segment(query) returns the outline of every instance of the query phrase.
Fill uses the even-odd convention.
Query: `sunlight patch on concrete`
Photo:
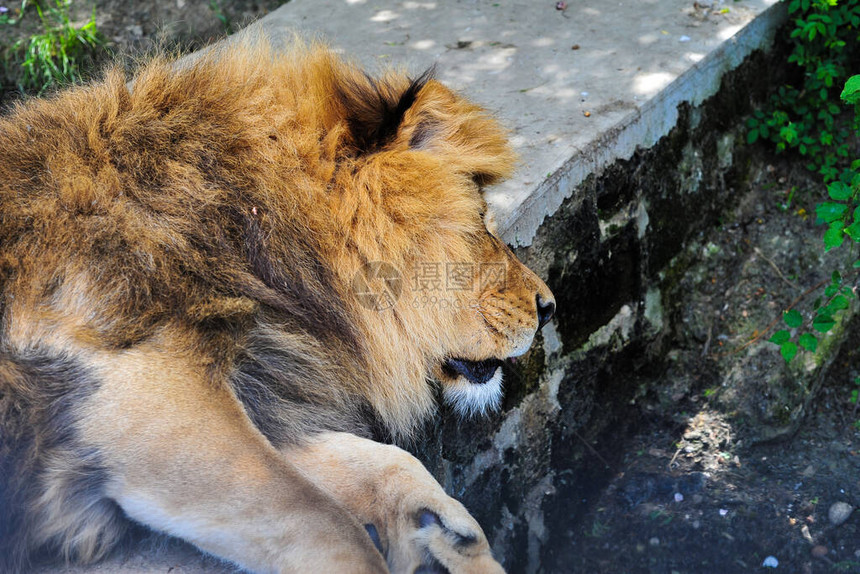
[[[657,73],[644,74],[635,78],[633,88],[635,93],[642,96],[651,96],[655,95],[671,83],[675,79],[676,75],[666,72],[655,72]]]
[[[399,16],[396,12],[389,10],[381,10],[369,19],[373,22],[389,22],[398,18]]]
[[[430,50],[436,47],[437,43],[433,40],[421,40],[412,43],[411,47],[418,50]]]

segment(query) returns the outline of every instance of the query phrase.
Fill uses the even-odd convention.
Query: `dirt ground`
[[[754,193],[724,224],[705,233],[695,245],[704,252],[696,271],[701,281],[690,285],[690,307],[682,319],[687,322],[669,351],[677,367],[667,369],[663,383],[643,392],[638,401],[646,422],[624,445],[623,463],[595,500],[589,501],[585,519],[570,526],[569,545],[557,549],[558,561],[570,573],[721,573],[771,571],[765,564],[779,564],[773,571],[795,573],[860,572],[860,512],[852,512],[845,521],[837,524],[829,517],[832,509],[860,507],[860,433],[854,425],[860,414],[849,400],[854,377],[860,374],[860,328],[855,327],[795,433],[770,442],[750,445],[716,405],[713,388],[731,368],[731,349],[743,344],[755,329],[762,329],[797,292],[820,280],[814,272],[798,268],[798,253],[817,246],[821,231],[805,213],[813,213],[818,191],[809,180],[778,163],[762,177]],[[114,54],[141,54],[157,45],[176,45],[194,49],[282,5],[279,0],[100,0],[80,3],[75,14],[84,21],[95,5],[98,26]],[[757,379],[762,361],[744,363],[746,384]],[[697,321],[705,315],[716,318],[705,334]],[[788,191],[793,187],[797,190],[789,205]],[[738,264],[757,257],[757,265]],[[774,346],[773,361],[780,361]]]
[[[132,63],[156,50],[172,50],[191,51],[213,42],[264,16],[289,0],[73,0],[69,10],[72,23],[79,26],[87,22],[94,12],[97,26],[104,42],[98,52],[94,63],[87,62],[89,74],[96,73],[112,61]],[[39,31],[39,20],[34,7],[35,2],[29,1],[24,16],[20,17],[20,0],[0,0],[0,5],[8,9],[7,14],[20,21],[15,25],[0,25],[0,46],[9,46],[20,40],[26,41],[30,35]],[[16,91],[9,85],[7,77],[0,103],[6,102],[17,96]],[[43,6],[51,5],[56,0],[40,0]],[[7,72],[8,77],[15,76]]]
[[[842,525],[832,525],[827,514],[834,503],[856,505],[860,464],[858,436],[849,423],[850,409],[846,407],[842,389],[824,388],[817,400],[820,406],[806,420],[797,435],[787,441],[748,448],[732,445],[730,429],[721,418],[703,410],[686,429],[665,419],[656,421],[633,438],[626,452],[624,466],[600,496],[586,520],[577,526],[579,542],[572,545],[568,558],[571,572],[620,573],[719,573],[768,571],[763,565],[768,557],[775,557],[779,573],[860,572],[860,530],[855,512]]]
[[[110,48],[118,53],[147,50],[159,43],[193,49],[209,43],[237,30],[284,4],[288,0],[135,0],[131,2],[124,0],[89,0],[85,3],[77,1],[83,5],[95,5],[98,26],[110,43]]]
[[[855,424],[860,414],[851,400],[854,379],[860,372],[860,330],[856,319],[818,389],[807,398],[806,413],[772,440],[761,441],[761,429],[744,428],[733,405],[744,404],[765,412],[777,398],[765,382],[766,374],[785,367],[775,345],[764,343],[746,347],[792,302],[827,275],[828,265],[847,258],[847,252],[830,254],[822,266],[821,227],[814,225],[814,204],[821,200],[822,187],[788,162],[775,162],[763,171],[753,190],[719,226],[703,234],[687,248],[699,257],[682,281],[683,300],[678,324],[662,374],[646,381],[636,401],[644,423],[623,445],[623,462],[594,500],[584,501],[589,509],[584,519],[570,527],[568,548],[558,548],[558,563],[566,572],[695,574],[771,571],[797,573],[860,572],[860,512],[851,511],[860,504],[860,431]],[[810,295],[796,307],[808,311],[816,295]],[[845,520],[829,515],[851,512]],[[726,398],[743,393],[741,401]],[[758,339],[766,341],[773,328]]]

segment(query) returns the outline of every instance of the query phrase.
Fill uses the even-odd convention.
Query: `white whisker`
[[[446,401],[453,406],[455,410],[463,416],[484,415],[498,410],[501,405],[503,375],[502,368],[498,367],[495,373],[485,384],[473,384],[460,375],[453,383],[444,384],[444,396]]]

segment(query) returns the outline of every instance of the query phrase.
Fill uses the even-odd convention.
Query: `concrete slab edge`
[[[514,246],[527,247],[531,244],[544,219],[555,213],[565,200],[573,196],[578,186],[591,174],[598,175],[617,160],[629,159],[640,148],[649,149],[674,128],[678,120],[678,108],[684,101],[695,107],[718,92],[724,74],[738,67],[754,50],[764,49],[772,44],[777,30],[788,20],[787,5],[780,1],[764,11],[743,28],[670,84],[661,92],[566,162],[554,173],[539,184],[534,190],[507,219],[498,222],[503,239]]]

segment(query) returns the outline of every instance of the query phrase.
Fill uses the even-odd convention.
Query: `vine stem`
[[[587,440],[576,431],[576,429],[571,428],[572,433],[585,445],[590,452],[594,455],[604,464],[606,468],[612,470],[613,467]]]
[[[725,353],[712,355],[714,357],[723,357],[737,354],[758,341],[765,335],[781,320],[782,316],[778,316],[770,323],[757,335],[749,341],[736,349]],[[789,304],[783,311],[783,315],[788,311],[792,309],[811,293],[819,289],[832,279],[825,278],[805,291]],[[855,271],[860,273],[860,270]]]
[[[711,356],[718,357],[722,357],[734,355],[742,351],[760,340],[782,319],[782,314],[773,320],[769,325],[756,336],[738,348],[721,354],[716,354]],[[826,278],[806,290],[793,301],[783,310],[783,314],[793,308],[811,293],[819,289],[832,279]]]

